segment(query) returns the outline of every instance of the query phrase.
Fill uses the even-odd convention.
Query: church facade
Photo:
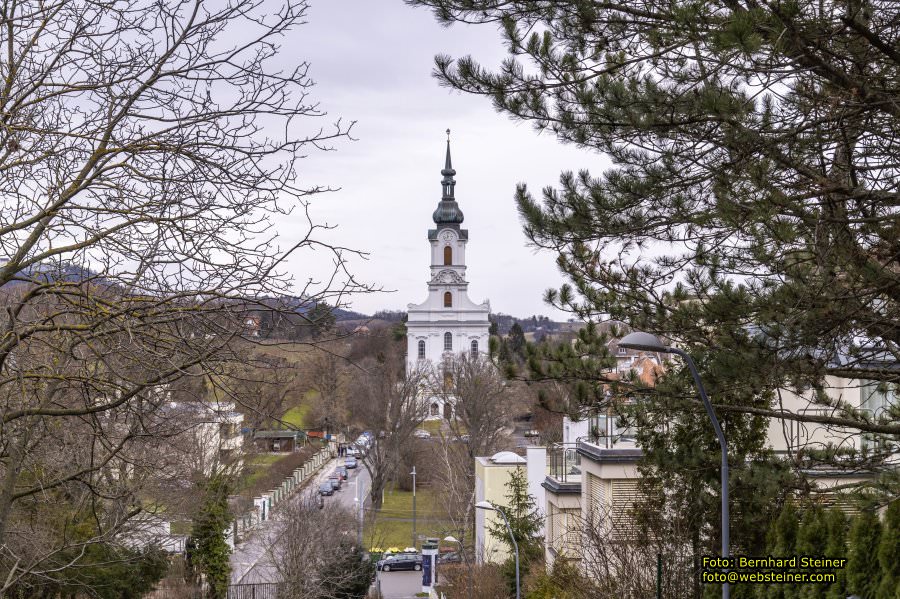
[[[452,167],[448,130],[445,164],[442,170],[442,197],[432,217],[436,228],[427,230],[430,249],[430,274],[427,299],[422,304],[408,304],[407,337],[407,372],[426,367],[437,368],[446,360],[461,354],[476,356],[488,353],[490,305],[488,301],[477,304],[468,297],[468,283],[466,279],[466,246],[469,239],[468,230],[461,228],[463,214],[455,198],[455,171]],[[429,417],[440,417],[448,414],[452,406],[445,406],[438,397],[429,398]]]

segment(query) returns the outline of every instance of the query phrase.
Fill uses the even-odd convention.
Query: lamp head
[[[446,536],[443,540],[443,541],[453,543],[460,543],[460,541],[454,537],[452,536]]]
[[[636,331],[628,334],[618,342],[618,346],[631,349],[668,353],[670,349],[662,343],[657,337],[649,333]]]
[[[490,502],[486,501],[480,501],[475,504],[476,509],[480,509],[491,510],[496,511],[496,508]]]

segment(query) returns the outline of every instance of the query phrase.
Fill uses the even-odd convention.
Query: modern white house
[[[619,426],[615,417],[602,414],[586,414],[582,420],[563,419],[563,443],[549,447],[547,451],[548,472],[542,483],[546,498],[545,557],[549,568],[561,556],[577,563],[580,557],[583,529],[588,524],[607,527],[611,539],[627,542],[634,528],[629,512],[638,497],[639,463],[642,453],[631,430]],[[766,442],[777,453],[787,457],[802,449],[823,448],[828,444],[858,449],[870,442],[865,435],[832,426],[796,422],[786,419],[771,418]],[[899,396],[870,381],[826,376],[824,392],[835,402],[840,401],[875,415],[888,406],[900,404]],[[804,475],[822,490],[862,481],[873,476],[868,473],[831,467],[804,471]],[[795,413],[826,414],[822,404],[813,402],[813,392],[783,389],[779,392],[782,409]],[[838,491],[828,498],[829,503],[847,505]],[[893,463],[900,466],[900,455]]]
[[[469,231],[461,228],[464,216],[455,198],[455,171],[452,167],[448,131],[445,164],[442,170],[442,197],[433,215],[435,229],[429,229],[427,234],[430,250],[430,276],[427,283],[428,295],[424,302],[417,304],[408,304],[407,337],[407,373],[426,368],[440,368],[441,363],[454,355],[467,354],[476,356],[488,352],[490,305],[488,301],[476,303],[469,298],[466,276],[466,246],[469,240]],[[453,408],[436,395],[422,399],[428,403],[428,417],[434,419],[449,416]]]

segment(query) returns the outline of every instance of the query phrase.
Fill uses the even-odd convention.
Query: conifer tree
[[[827,540],[824,555],[829,558],[845,558],[847,554],[847,518],[842,510],[836,507],[830,509],[826,514]],[[827,589],[825,596],[829,599],[845,599],[847,595],[846,568],[839,568],[834,571],[836,579]]]
[[[900,500],[895,500],[889,504],[884,516],[881,537],[878,549],[878,559],[881,571],[881,579],[874,599],[897,599],[900,595]]]
[[[900,26],[893,0],[799,0],[791,2],[648,0],[639,3],[592,0],[406,0],[411,4],[430,7],[441,22],[498,25],[510,56],[495,70],[466,57],[437,56],[435,69],[442,85],[490,99],[498,111],[604,158],[594,171],[562,172],[557,185],[536,194],[523,183],[515,191],[527,238],[536,246],[554,253],[569,282],[546,295],[547,301],[586,320],[607,317],[668,338],[692,353],[705,349],[739,358],[745,392],[717,398],[717,412],[782,418],[814,426],[830,425],[879,437],[878,450],[854,455],[855,464],[833,449],[803,452],[804,459],[885,473],[886,491],[900,482],[883,460],[898,447],[900,405],[873,417],[821,391],[827,375],[897,384],[896,372],[878,364],[900,341],[900,197],[895,156],[900,142],[900,109],[897,105]],[[777,390],[810,388],[817,409],[781,412]]]
[[[230,487],[227,477],[220,473],[212,475],[202,486],[203,492],[203,502],[193,522],[191,540],[194,548],[190,556],[191,563],[204,576],[209,588],[209,598],[214,599],[225,599],[230,578],[230,548],[225,539],[227,530],[231,521],[227,499]]]
[[[865,598],[874,597],[880,585],[881,570],[878,558],[878,554],[881,531],[881,524],[876,514],[870,510],[864,510],[855,516],[849,534],[847,573],[847,591]]]
[[[786,558],[795,555],[797,545],[799,524],[799,517],[795,506],[791,503],[786,503],[777,518],[772,522],[768,534],[769,553],[773,556]],[[771,584],[769,585],[759,585],[760,599],[793,599],[795,596],[793,587],[783,584]]]
[[[539,560],[543,552],[542,538],[540,532],[543,522],[534,497],[528,493],[528,482],[525,468],[515,468],[510,473],[506,486],[505,504],[499,507],[504,511],[514,538],[518,546],[520,562],[520,576],[524,579],[532,562]],[[515,580],[514,547],[503,519],[498,515],[489,526],[489,530],[494,539],[502,541],[508,548],[510,558],[503,565],[504,573],[510,583],[510,589],[515,590]]]
[[[828,524],[824,510],[819,505],[814,505],[804,511],[797,534],[797,539],[795,552],[797,556],[825,556],[828,542]],[[805,585],[798,585],[794,587],[792,596],[801,599],[816,599],[824,597],[827,588],[825,584],[807,584]]]

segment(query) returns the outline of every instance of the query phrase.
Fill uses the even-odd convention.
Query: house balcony
[[[576,445],[572,443],[556,443],[547,448],[548,473],[542,485],[548,492],[556,494],[580,494],[581,490],[582,472],[580,466],[581,456],[578,455]]]

